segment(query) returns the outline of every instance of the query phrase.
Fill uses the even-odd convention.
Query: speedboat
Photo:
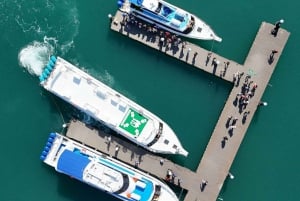
[[[212,29],[202,20],[196,16],[184,10],[166,2],[161,0],[119,0],[118,4],[120,11],[130,14],[151,24],[167,31],[171,33],[190,38],[205,40],[214,40],[220,42],[223,40],[216,35]]]
[[[128,98],[106,85],[60,57],[51,56],[48,63],[39,78],[41,86],[50,92],[56,95],[71,104],[96,120],[110,128],[136,144],[145,148],[146,149],[155,153],[188,155],[188,153],[182,146],[174,131],[162,120],[157,116]]]
[[[49,166],[54,167],[57,172],[64,174],[105,192],[124,201],[179,201],[175,193],[164,183],[158,179],[152,176],[113,158],[105,155],[64,136],[57,133],[50,133],[46,144],[41,154],[40,159]]]

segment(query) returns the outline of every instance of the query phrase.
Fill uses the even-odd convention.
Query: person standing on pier
[[[212,54],[213,53],[209,52],[206,59],[205,66],[207,66],[210,60],[210,58]]]
[[[208,183],[208,181],[207,181],[203,179],[202,178],[202,183],[200,185],[201,192],[203,192],[205,188]]]
[[[274,62],[274,57],[275,53],[279,53],[278,52],[277,50],[272,50],[268,60],[269,64],[272,64],[273,60]]]
[[[282,19],[280,20],[275,23],[275,27],[272,29],[271,34],[275,37],[276,37],[279,29],[282,23],[284,23],[284,20]]]

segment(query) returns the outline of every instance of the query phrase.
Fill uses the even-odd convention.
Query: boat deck
[[[190,43],[186,43],[183,49],[182,42],[177,49],[168,48],[168,46],[160,45],[159,38],[143,30],[133,23],[129,26],[121,26],[122,15],[118,10],[111,24],[111,29],[155,49],[205,71],[233,83],[233,87],[209,141],[200,163],[196,172],[190,170],[165,159],[163,165],[159,164],[162,158],[114,137],[110,143],[107,142],[108,136],[104,133],[88,129],[83,125],[77,122],[72,122],[67,133],[68,136],[106,153],[112,155],[129,164],[136,165],[135,161],[139,161],[138,167],[161,178],[165,178],[167,170],[171,168],[178,178],[185,178],[180,187],[189,190],[184,200],[189,201],[201,200],[202,201],[214,201],[218,199],[218,195],[229,172],[231,166],[252,119],[261,101],[262,96],[266,88],[280,56],[289,37],[290,33],[284,29],[280,29],[276,37],[272,36],[269,32],[273,29],[273,25],[265,22],[262,23],[258,31],[255,39],[244,64],[242,65]],[[240,93],[244,90],[243,85],[244,83],[254,89],[249,102],[240,104],[241,97]],[[271,54],[272,49],[277,51],[272,58]],[[226,69],[225,62],[231,62]],[[229,124],[228,116],[233,116]],[[214,57],[218,62],[212,63]],[[211,53],[210,59],[208,60],[209,53]],[[232,123],[234,118],[237,118],[234,123]],[[178,180],[173,183],[178,185]]]

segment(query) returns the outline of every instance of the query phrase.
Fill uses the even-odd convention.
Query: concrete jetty
[[[107,142],[108,136],[104,133],[90,129],[78,122],[72,122],[67,132],[67,136],[128,163],[134,165],[137,160],[140,162],[138,168],[164,179],[166,175],[167,170],[170,169],[176,174],[174,184],[178,186],[178,178],[184,181],[179,185],[188,191],[184,199],[187,201],[213,201],[217,200],[219,193],[228,174],[233,161],[249,126],[252,118],[261,103],[261,99],[285,45],[289,37],[290,33],[283,29],[279,29],[277,36],[270,35],[274,25],[264,22],[262,22],[244,64],[240,64],[204,49],[194,44],[182,42],[175,47],[160,42],[161,37],[156,34],[150,33],[140,25],[139,21],[135,22],[119,23],[123,21],[123,16],[118,10],[112,20],[111,29],[152,48],[162,52],[167,55],[189,64],[194,67],[198,68],[233,83],[233,87],[215,127],[199,165],[195,172],[146,151],[136,146],[114,137],[110,143]],[[228,66],[226,68],[226,62],[230,62]],[[211,63],[214,57],[216,62]],[[163,165],[159,162],[164,159]],[[116,147],[121,148],[116,151]]]

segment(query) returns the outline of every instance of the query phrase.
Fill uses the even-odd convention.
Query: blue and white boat
[[[123,12],[125,12],[152,24],[153,24],[165,30],[178,35],[190,38],[205,40],[214,40],[220,42],[223,40],[216,35],[212,29],[202,20],[196,16],[186,11],[164,1],[160,0],[119,0],[118,3],[119,9]]]
[[[56,171],[67,175],[89,185],[112,195],[113,196],[125,201],[178,201],[178,199],[174,192],[163,182],[141,171],[119,161],[87,147],[68,138],[57,133],[50,133],[49,137],[40,157],[41,160],[48,165],[54,167]]]

